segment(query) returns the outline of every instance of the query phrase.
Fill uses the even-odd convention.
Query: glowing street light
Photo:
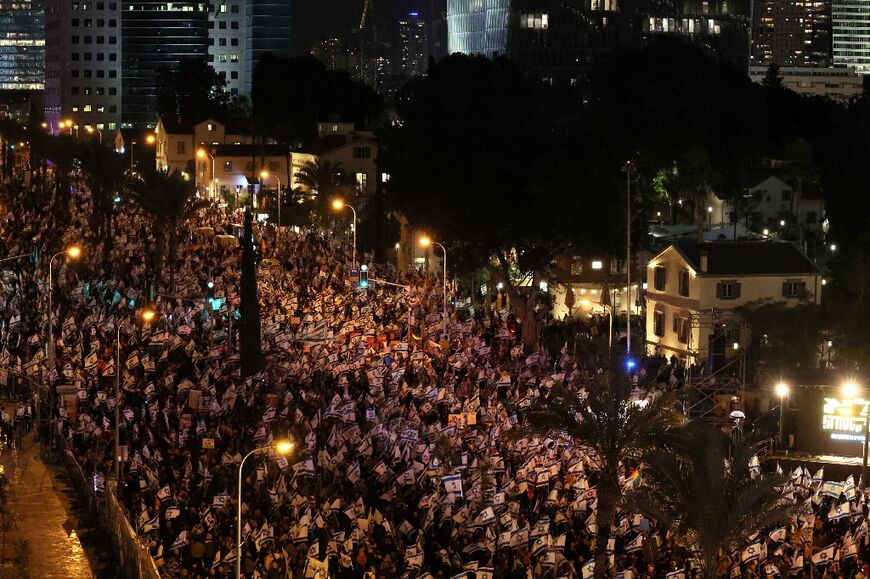
[[[356,268],[357,261],[356,254],[357,215],[354,207],[346,203],[341,199],[334,199],[332,203],[333,210],[340,211],[346,207],[352,211],[353,217],[353,256],[352,267]]]
[[[215,164],[215,157],[203,148],[199,148],[196,153],[197,158],[202,159],[208,158],[211,162],[211,168],[209,188],[213,202],[216,201],[216,187]]]
[[[73,245],[62,251],[55,254],[49,259],[48,292],[48,334],[47,355],[49,368],[49,372],[56,368],[55,359],[55,343],[53,337],[54,314],[52,302],[53,286],[53,263],[54,259],[62,255],[67,255],[72,259],[77,259],[81,254],[81,250],[79,246]],[[52,420],[52,433],[54,433],[53,424],[54,417],[53,396],[54,389],[50,389],[50,396],[51,400],[50,404]],[[52,446],[54,439],[52,438]]]
[[[86,130],[89,134],[93,134],[95,132],[99,133],[98,134],[99,140],[99,144],[102,145],[102,140],[103,138],[102,131],[93,127],[87,125]]]
[[[277,182],[277,212],[278,234],[280,237],[281,229],[281,199],[282,191],[280,179],[277,174],[273,175]],[[271,174],[265,169],[260,172],[260,176],[261,180],[265,181]]]
[[[784,434],[784,408],[786,399],[789,395],[790,389],[788,385],[784,382],[780,382],[775,385],[775,394],[779,397],[780,401],[779,437],[780,445],[785,447]]]
[[[238,490],[236,536],[236,546],[237,550],[236,565],[236,579],[241,579],[242,545],[241,533],[242,515],[242,475],[245,462],[253,454],[268,450],[273,450],[280,455],[285,456],[292,452],[294,445],[291,441],[282,440],[273,445],[256,448],[248,453],[242,460],[239,466],[238,475]]]
[[[445,247],[441,243],[434,241],[426,235],[419,237],[419,242],[422,247],[426,248],[432,245],[438,246],[443,251],[443,271],[442,275],[443,295],[443,335],[446,340],[448,335],[447,324],[447,302],[448,298],[447,293],[447,252]]]

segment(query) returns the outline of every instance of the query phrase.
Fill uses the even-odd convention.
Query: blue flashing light
[[[627,371],[628,370],[632,370],[636,367],[637,363],[636,361],[630,358],[628,358],[625,363]]]
[[[114,203],[117,204],[121,203],[122,200],[120,196],[116,196],[114,199]]]
[[[413,11],[412,11],[408,13],[408,16],[413,17],[419,17],[419,12]]]

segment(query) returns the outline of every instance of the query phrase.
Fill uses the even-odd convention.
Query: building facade
[[[9,1],[0,1],[0,90],[44,90],[45,37],[45,14],[42,0],[21,0]]]
[[[410,12],[399,21],[399,73],[408,77],[422,76],[426,73],[428,66],[428,39],[426,22],[419,12]]]
[[[245,0],[247,4],[245,18],[246,41],[245,43],[244,94],[251,95],[253,71],[262,56],[269,53],[279,57],[291,56],[291,36],[292,0]]]
[[[208,31],[209,15],[206,4],[187,1],[168,3],[158,0],[137,0],[130,2],[124,2],[122,8],[122,122],[124,127],[142,127],[153,128],[157,121],[157,77],[161,69],[173,70],[184,60],[198,59],[206,60],[208,52]]]
[[[847,104],[863,94],[863,77],[852,68],[844,67],[825,67],[827,68],[795,66],[796,67],[781,67],[778,72],[782,82],[783,87],[802,95],[823,97]],[[768,66],[751,66],[750,71],[750,79],[755,82],[762,83],[768,71]]]
[[[227,82],[226,88],[232,97],[247,93],[244,85],[248,80],[246,63],[247,35],[247,11],[248,3],[243,0],[230,0],[215,5],[209,15],[208,30],[208,60],[213,69]]]
[[[752,46],[752,65],[765,66],[773,63],[781,67],[829,67],[832,62],[831,19],[831,0],[754,0],[754,14]]]
[[[649,261],[647,272],[646,343],[648,352],[673,356],[687,363],[706,364],[716,355],[726,356],[726,352],[744,348],[747,342],[746,329],[735,309],[753,302],[759,303],[780,302],[790,306],[806,303],[821,303],[822,273],[795,245],[785,242],[748,242],[682,242],[672,245]]]
[[[617,49],[639,48],[648,39],[662,34],[679,36],[721,59],[746,68],[749,62],[749,0],[730,2],[726,0],[693,0],[679,4],[679,8],[652,4],[643,11],[623,9],[617,0],[587,0],[575,6],[556,0],[448,0],[448,51],[488,56],[506,55],[516,62],[522,70],[539,75],[545,79],[577,79],[582,70],[599,54]]]
[[[870,0],[832,0],[832,29],[833,61],[835,65],[847,66],[862,74],[870,73]]]
[[[46,51],[44,112],[50,131],[56,133],[65,130],[82,132],[89,128],[99,131],[115,131],[121,126],[122,70],[122,51],[121,2],[114,1],[94,2],[70,2],[51,0],[46,5]],[[70,126],[60,127],[63,121],[71,121]]]

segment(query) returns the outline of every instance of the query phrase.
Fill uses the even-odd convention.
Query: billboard
[[[861,398],[847,399],[840,399],[825,396],[822,417],[822,431],[828,435],[832,441],[839,441],[860,443],[864,441],[868,405],[870,405],[870,401]]]

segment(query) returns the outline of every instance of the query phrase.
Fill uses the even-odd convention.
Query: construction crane
[[[359,31],[362,32],[365,26],[367,16],[369,8],[369,0],[364,0],[364,2],[361,19],[359,26]]]

